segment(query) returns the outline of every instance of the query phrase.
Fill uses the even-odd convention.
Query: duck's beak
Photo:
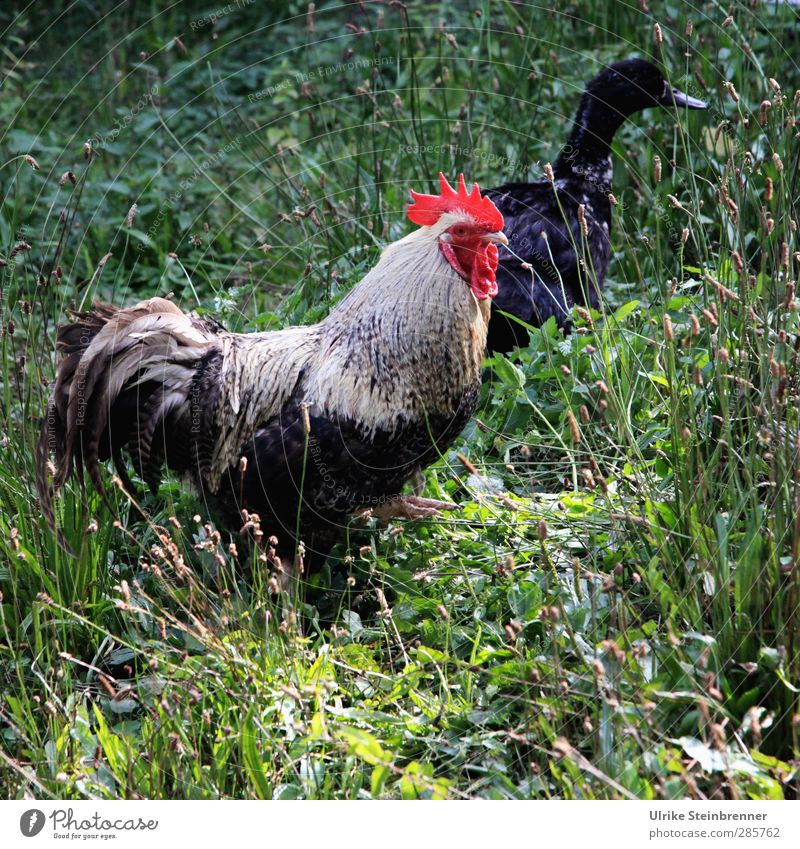
[[[487,233],[482,236],[482,241],[485,243],[499,243],[503,245],[508,245],[508,237],[501,231],[491,233]]]
[[[665,92],[659,100],[660,105],[668,106],[685,107],[691,109],[708,109],[708,103],[700,99],[691,96],[674,87],[671,87],[667,84],[665,88]]]

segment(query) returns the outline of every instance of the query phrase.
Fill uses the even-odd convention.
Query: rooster
[[[401,493],[404,486],[451,444],[476,408],[491,300],[496,292],[497,243],[506,244],[502,215],[476,184],[468,191],[462,174],[456,191],[441,173],[439,195],[412,193],[407,217],[420,227],[384,250],[377,264],[319,324],[249,334],[230,333],[163,298],[153,298],[126,309],[98,303],[58,330],[58,345],[62,353],[37,452],[37,485],[44,516],[55,527],[54,493],[75,472],[106,496],[100,462],[112,459],[123,487],[133,492],[125,457],[153,492],[158,488],[164,466],[186,477],[231,530],[240,530],[246,517],[257,514],[263,532],[277,537],[284,556],[291,556],[301,541],[308,555],[325,556],[352,515],[369,509],[382,516],[422,517],[454,505]]]

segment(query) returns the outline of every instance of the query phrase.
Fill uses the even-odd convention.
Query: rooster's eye
[[[466,234],[466,228],[462,226],[460,226],[455,228],[455,231],[456,235],[461,236],[465,236]]]

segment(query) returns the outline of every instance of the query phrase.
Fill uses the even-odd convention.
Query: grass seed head
[[[567,416],[573,442],[577,445],[581,443],[581,436],[579,427],[573,412],[569,409]]]
[[[588,224],[586,219],[585,210],[585,205],[579,203],[577,213],[578,219],[584,236],[588,236]]]
[[[738,103],[739,99],[739,96],[734,86],[731,82],[727,81],[724,84],[727,91],[733,102]]]

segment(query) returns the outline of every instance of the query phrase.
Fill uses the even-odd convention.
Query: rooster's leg
[[[371,509],[371,515],[381,521],[387,521],[394,518],[418,519],[437,515],[442,511],[448,511],[458,509],[458,505],[433,499],[425,498],[415,495],[398,496]]]
[[[414,472],[409,482],[410,482],[412,490],[414,496],[420,496],[425,486],[425,478],[421,469],[417,468]]]

